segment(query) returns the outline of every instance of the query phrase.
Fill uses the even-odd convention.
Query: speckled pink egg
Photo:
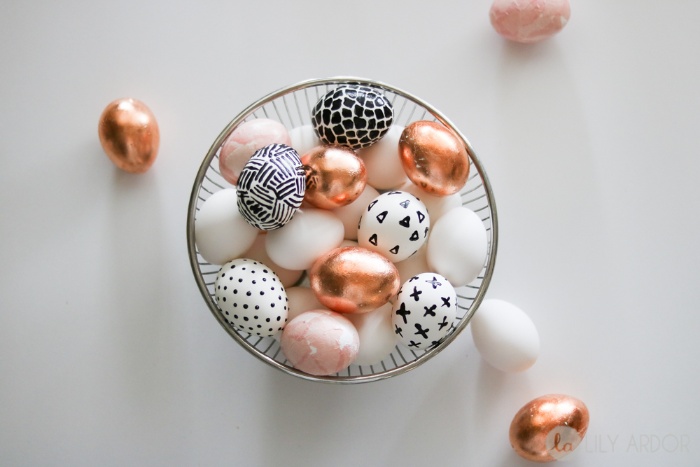
[[[280,343],[282,351],[291,364],[297,369],[309,374],[319,376],[333,375],[350,365],[356,357],[359,351],[359,335],[352,322],[339,313],[323,310],[312,310],[300,314],[287,323],[281,336]]]
[[[274,143],[279,144],[291,145],[290,136],[285,126],[278,122],[270,119],[260,118],[241,123],[229,136],[222,145],[219,156],[219,167],[222,177],[235,186],[241,172],[250,158],[257,150]]]
[[[566,24],[570,17],[570,5],[569,0],[494,0],[490,12],[490,19],[494,28],[499,34],[507,39],[521,43],[533,43],[547,38],[559,32]]]

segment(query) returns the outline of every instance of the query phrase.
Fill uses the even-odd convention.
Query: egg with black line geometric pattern
[[[413,255],[426,241],[430,228],[430,219],[426,206],[416,197],[409,193],[401,191],[391,191],[380,195],[371,201],[361,216],[358,227],[358,242],[360,246],[382,254],[392,262],[399,262]]]
[[[224,318],[232,327],[241,332],[262,336],[273,336],[283,329],[288,317],[288,301],[286,292],[281,282],[275,273],[269,267],[255,260],[244,258],[240,258],[229,262],[222,266],[217,275],[215,282],[215,297],[219,308]]]
[[[290,221],[299,208],[304,198],[306,183],[305,173],[299,155],[296,150],[283,144],[270,144],[256,151],[247,162],[240,174],[237,186],[237,202],[239,211],[248,223],[262,230],[275,230],[280,228]]]
[[[448,280],[438,274],[429,272],[415,275],[401,286],[392,310],[392,324],[396,335],[401,343],[410,349],[426,349],[438,344],[453,328],[456,317],[457,299],[456,292]]]
[[[312,111],[312,123],[315,131],[323,144],[347,146],[355,150],[369,146],[383,137],[392,125],[393,117],[393,108],[390,102],[379,89],[355,84],[341,85],[325,94],[315,105]]]

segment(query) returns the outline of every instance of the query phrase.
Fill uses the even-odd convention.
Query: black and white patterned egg
[[[238,198],[237,202],[239,211],[248,223],[262,230],[274,230],[280,228],[291,220],[303,201],[305,189],[305,173],[298,152],[292,148],[283,144],[271,144],[256,151],[242,170],[238,180],[237,191]]]
[[[288,318],[288,301],[286,292],[281,282],[272,269],[262,263],[246,258],[239,258],[227,263],[220,269],[215,281],[215,298],[225,320],[239,331],[262,336],[272,336],[282,330]]]
[[[412,277],[401,286],[395,303],[392,310],[392,323],[396,336],[402,344],[412,349],[427,349],[439,343],[451,330],[456,319],[457,296],[455,290],[448,280],[439,274],[429,273],[423,273]]]
[[[414,254],[426,241],[430,227],[430,218],[426,207],[423,202],[413,195],[402,191],[391,191],[380,195],[370,202],[367,208],[361,217],[358,227],[358,242],[360,246],[377,252],[383,255],[393,262],[400,262]]]
[[[391,103],[380,91],[375,88],[359,85],[342,85],[337,88],[328,92],[317,102],[312,110],[312,123],[315,131],[323,144],[347,146],[355,150],[369,146],[383,137],[392,125],[393,117],[393,109]]]

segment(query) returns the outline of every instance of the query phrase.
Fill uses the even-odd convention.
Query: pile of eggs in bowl
[[[195,242],[200,255],[209,263],[220,266],[213,289],[220,315],[238,332],[277,338],[284,356],[294,368],[313,376],[332,375],[352,364],[369,365],[382,361],[398,344],[411,349],[428,349],[440,343],[454,327],[457,314],[456,289],[475,280],[485,265],[488,245],[487,232],[479,216],[461,204],[460,192],[469,177],[470,161],[464,142],[450,129],[441,123],[424,120],[412,121],[405,127],[394,125],[392,105],[379,88],[345,83],[323,95],[311,110],[311,124],[289,129],[267,117],[249,120],[236,127],[219,149],[219,171],[231,186],[211,194],[199,209],[195,222]]]

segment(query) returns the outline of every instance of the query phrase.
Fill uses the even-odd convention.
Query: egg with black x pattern
[[[456,319],[457,299],[456,292],[448,280],[439,274],[429,273],[423,273],[412,277],[402,285],[392,310],[392,324],[396,335],[401,343],[411,349],[427,349],[439,343],[450,331],[453,327]]]
[[[409,193],[401,191],[390,191],[380,195],[370,202],[360,219],[358,227],[358,242],[360,246],[379,253],[383,255],[393,262],[399,262],[414,254],[426,241],[430,227],[430,219],[426,206],[416,197]]]
[[[231,326],[239,331],[260,336],[273,336],[283,329],[288,317],[288,301],[286,292],[280,280],[272,270],[262,263],[246,258],[240,258],[229,262],[222,266],[217,275],[215,282],[215,298],[223,317]]]

